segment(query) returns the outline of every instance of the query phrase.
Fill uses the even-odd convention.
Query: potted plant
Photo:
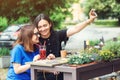
[[[69,56],[68,60],[68,64],[71,66],[76,66],[86,64],[93,62],[94,62],[94,60],[91,54],[85,53],[82,53],[78,54],[74,54],[70,56]]]
[[[10,63],[10,50],[8,48],[4,47],[3,47],[1,48],[0,49],[0,68],[4,68],[9,67]]]
[[[102,47],[102,50],[108,50],[113,53],[114,53],[116,58],[120,58],[120,41],[114,41],[116,42],[112,41],[110,41],[106,43],[105,46]]]
[[[114,59],[115,58],[115,54],[108,50],[102,50],[97,54],[99,54],[98,58],[99,57],[101,61],[110,61]]]
[[[90,46],[95,46],[99,44],[101,42],[98,40],[90,40]]]

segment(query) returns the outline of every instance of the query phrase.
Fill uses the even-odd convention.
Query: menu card
[[[57,65],[64,64],[68,62],[67,58],[59,58],[61,57],[50,60],[46,59],[45,60],[41,60],[34,62],[26,62],[26,64],[34,65],[39,66],[45,66],[52,67]]]

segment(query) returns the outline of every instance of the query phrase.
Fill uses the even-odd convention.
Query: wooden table
[[[36,77],[37,70],[53,70],[63,72],[64,76],[64,80],[88,80],[88,79],[100,76],[107,74],[109,74],[116,71],[120,70],[120,59],[116,59],[118,60],[114,60],[110,62],[100,62],[88,64],[81,66],[71,67],[67,65],[63,64],[64,65],[59,65],[51,67],[45,66],[40,66],[36,64],[34,66],[34,62],[31,66],[31,80],[37,80],[37,75]]]

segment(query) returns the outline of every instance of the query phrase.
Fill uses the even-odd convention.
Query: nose
[[[44,31],[45,29],[45,27],[41,26],[43,27],[39,28],[39,31]]]

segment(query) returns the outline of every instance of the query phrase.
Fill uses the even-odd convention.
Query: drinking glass
[[[67,51],[65,50],[61,50],[60,52],[61,58],[65,58],[67,55]]]
[[[42,45],[41,45],[39,50],[40,54],[39,52],[40,56],[40,59],[46,59],[46,46]]]

